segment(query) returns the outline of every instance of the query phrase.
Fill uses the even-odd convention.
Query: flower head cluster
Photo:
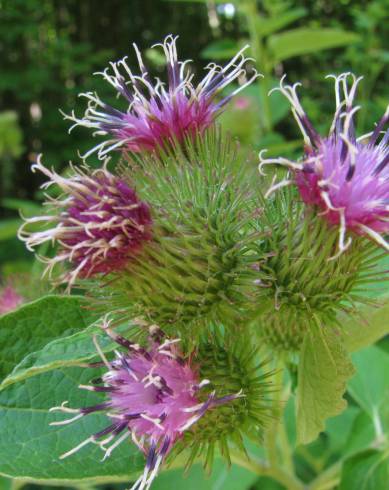
[[[20,295],[18,293],[12,285],[8,285],[1,289],[0,290],[0,315],[7,313],[17,308],[21,304],[23,303],[23,297]]]
[[[305,145],[305,153],[302,161],[294,162],[283,158],[271,159],[261,159],[260,166],[274,163],[284,165],[293,170],[294,180],[287,179],[274,185],[270,191],[295,182],[305,203],[316,206],[328,222],[339,226],[339,253],[343,252],[351,243],[351,238],[345,236],[347,230],[366,235],[388,250],[389,246],[382,235],[389,232],[389,208],[388,204],[389,188],[389,130],[383,131],[389,120],[389,108],[371,133],[357,138],[354,127],[354,116],[360,107],[353,105],[357,86],[361,79],[349,73],[335,77],[336,111],[329,135],[325,137],[320,136],[313,127],[302,107],[296,93],[297,84],[290,86],[284,85],[282,80],[279,89],[292,104],[292,111],[303,134]]]
[[[151,326],[149,344],[147,350],[110,330],[109,322],[105,322],[103,326],[106,333],[126,351],[116,352],[113,360],[109,362],[95,341],[97,349],[107,370],[95,385],[80,385],[83,389],[106,393],[108,397],[106,401],[94,406],[77,409],[67,407],[65,402],[59,407],[54,407],[50,410],[74,414],[70,419],[54,422],[50,425],[65,425],[81,418],[86,415],[100,411],[107,411],[107,416],[113,421],[110,425],[83,441],[76,447],[61,456],[63,458],[70,456],[89,443],[98,444],[105,452],[104,460],[120,443],[130,437],[146,456],[146,465],[143,473],[132,488],[139,490],[149,488],[162,463],[178,439],[209,410],[239,398],[240,394],[216,398],[215,392],[210,393],[205,401],[199,402],[198,391],[210,382],[206,380],[200,381],[198,375],[198,368],[189,360],[183,358],[177,346],[178,339],[170,340],[165,338],[161,330],[155,325]],[[111,447],[104,447],[112,441]]]
[[[72,168],[73,176],[63,177],[43,166],[39,158],[32,168],[40,171],[51,179],[42,186],[46,189],[53,184],[57,184],[64,193],[63,198],[53,199],[48,196],[47,205],[54,207],[54,213],[28,219],[19,231],[19,237],[25,241],[30,250],[46,242],[58,243],[60,249],[54,258],[42,258],[48,265],[46,270],[50,273],[56,264],[65,262],[71,265],[71,270],[62,274],[61,281],[67,281],[69,289],[78,277],[84,278],[100,273],[109,273],[122,269],[127,263],[142,247],[145,241],[151,239],[151,215],[148,205],[138,199],[134,190],[124,181],[113,175],[104,167],[92,172],[89,168],[79,169]],[[27,231],[26,227],[37,224],[54,225],[41,231]]]
[[[188,61],[179,61],[176,46],[177,37],[168,35],[162,44],[154,45],[162,47],[166,58],[168,81],[167,87],[160,79],[152,80],[143,62],[142,57],[136,45],[134,46],[141,73],[136,76],[127,64],[126,57],[116,63],[111,63],[111,72],[107,69],[101,74],[128,103],[128,110],[123,112],[103,102],[96,93],[89,92],[81,94],[89,100],[88,107],[83,118],[77,118],[74,113],[66,118],[76,122],[71,128],[78,125],[95,129],[95,134],[109,137],[84,155],[85,158],[95,151],[101,159],[114,149],[120,148],[134,152],[150,151],[175,141],[181,141],[188,137],[194,137],[210,126],[229,100],[255,79],[258,75],[255,71],[252,77],[229,95],[216,100],[225,87],[246,75],[245,64],[249,60],[242,55],[247,46],[238,52],[226,66],[222,67],[212,63],[207,66],[208,72],[196,87],[193,83],[193,76],[187,68]]]

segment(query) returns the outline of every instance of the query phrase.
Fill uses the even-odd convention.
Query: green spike
[[[270,228],[274,232],[257,243],[255,247],[262,247],[262,253],[257,255],[268,257],[257,269],[257,304],[256,311],[253,315],[252,327],[261,340],[265,341],[271,348],[279,352],[298,352],[302,344],[305,334],[311,327],[315,316],[320,319],[320,324],[335,328],[337,315],[345,311],[354,311],[359,303],[369,304],[371,299],[355,294],[362,282],[375,283],[384,277],[377,265],[382,253],[373,243],[362,237],[355,237],[350,247],[335,259],[328,260],[337,253],[339,235],[337,227],[329,227],[326,221],[307,209],[299,200],[293,190],[285,189],[272,197],[268,203],[264,202],[265,212],[255,224],[260,232]]]
[[[141,198],[149,202],[153,211],[153,241],[111,282],[109,294],[105,289],[101,303],[111,310],[128,311],[128,317],[142,316],[151,322],[161,324],[168,333],[179,331],[180,335],[195,339],[211,321],[222,322],[226,325],[232,325],[246,316],[253,297],[253,273],[251,265],[257,259],[253,253],[251,243],[258,239],[257,232],[247,225],[255,203],[245,179],[244,172],[235,168],[235,152],[228,138],[223,137],[215,128],[207,132],[195,142],[188,142],[184,152],[181,147],[165,152],[162,157],[135,155],[120,167],[121,177],[131,181]],[[199,326],[194,330],[190,325]]]
[[[271,416],[270,393],[274,388],[271,382],[271,372],[267,369],[268,365],[259,356],[258,348],[253,348],[250,341],[250,336],[242,332],[239,336],[233,335],[230,330],[224,331],[220,328],[211,328],[207,335],[202,336],[199,344],[196,348],[196,362],[198,363],[200,379],[210,379],[210,384],[202,388],[199,394],[202,401],[206,400],[211,393],[215,392],[217,398],[242,392],[243,396],[208,410],[200,420],[189,430],[184,434],[182,440],[178,444],[178,451],[183,447],[190,449],[187,465],[190,466],[194,460],[193,454],[199,455],[207,472],[211,471],[215,448],[218,447],[222,457],[230,464],[229,448],[231,444],[246,455],[243,442],[242,434],[259,439],[263,430]]]

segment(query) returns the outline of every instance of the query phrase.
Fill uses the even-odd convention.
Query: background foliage
[[[68,125],[57,110],[82,112],[84,106],[77,96],[80,91],[97,90],[107,102],[115,95],[104,82],[90,74],[105,67],[109,61],[129,54],[130,63],[136,63],[130,45],[134,41],[144,51],[153,73],[163,76],[163,59],[147,49],[170,33],[178,33],[180,57],[194,59],[193,69],[200,76],[202,68],[211,60],[223,63],[248,41],[258,69],[267,77],[245,91],[222,117],[222,124],[241,141],[243,154],[269,147],[269,153],[291,155],[300,149],[300,141],[286,102],[277,93],[268,99],[266,95],[283,73],[287,73],[290,81],[302,81],[307,90],[302,93],[303,102],[316,126],[326,128],[333,112],[332,88],[325,75],[349,70],[364,76],[359,101],[362,106],[358,122],[360,132],[367,131],[385,110],[387,102],[389,14],[389,0],[262,0],[232,0],[228,2],[217,0],[81,0],[0,0],[0,50],[1,66],[0,89],[0,278],[3,283],[11,281],[26,300],[37,299],[48,287],[39,281],[40,268],[14,236],[20,223],[18,209],[26,215],[35,213],[40,204],[40,176],[31,174],[30,166],[38,153],[43,152],[45,162],[60,171],[92,144],[89,133],[80,129],[67,136]],[[123,450],[106,465],[97,465],[91,452],[81,464],[63,466],[54,459],[45,468],[46,476],[37,470],[44,454],[58,454],[60,441],[55,432],[33,433],[37,417],[46,418],[48,409],[83,376],[78,370],[54,371],[56,359],[69,366],[92,355],[93,349],[88,335],[73,333],[70,318],[79,318],[86,327],[91,321],[79,307],[77,297],[57,309],[55,295],[3,317],[0,327],[0,345],[9,353],[1,366],[4,390],[0,394],[0,424],[24,450],[11,449],[3,440],[0,444],[0,476],[0,489],[18,488],[25,477],[48,483],[70,484],[79,488],[89,488],[97,483],[127,481],[143,463],[133,455],[130,469]],[[387,375],[389,371],[388,341],[382,340],[376,345],[353,354],[357,372],[348,384],[348,409],[327,423],[325,432],[314,442],[285,453],[303,480],[312,483],[306,488],[320,490],[337,487],[341,490],[384,490],[389,479],[388,455],[381,445],[389,427]],[[188,489],[269,490],[283,489],[266,473],[252,474],[249,463],[241,461],[228,473],[223,465],[217,465],[211,477],[205,481],[199,468],[195,467],[184,484]],[[293,425],[294,396],[285,411],[284,430],[288,448],[296,445],[296,429]],[[160,476],[153,487],[162,490],[182,485],[182,472],[174,469]],[[58,392],[49,400],[39,395],[41,386],[51,376],[58,377]],[[47,316],[53,309],[57,312],[52,338],[44,338],[44,311]],[[375,316],[370,340],[376,340],[374,327],[388,322],[387,306]],[[31,321],[42,334],[32,340],[24,335]],[[349,340],[351,352],[364,346],[364,339]],[[91,432],[89,427],[79,427],[80,432]],[[320,365],[313,376],[322,376]],[[73,434],[75,442],[81,434]]]

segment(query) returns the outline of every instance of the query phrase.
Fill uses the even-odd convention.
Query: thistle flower
[[[246,74],[245,64],[249,60],[242,55],[247,46],[238,52],[226,66],[222,67],[212,63],[207,66],[208,72],[197,86],[192,83],[193,76],[187,68],[188,61],[178,61],[176,45],[177,36],[168,35],[162,44],[157,44],[152,47],[162,47],[166,59],[168,80],[167,88],[157,77],[154,82],[150,77],[137,46],[133,44],[141,73],[136,76],[127,63],[127,57],[115,63],[111,63],[111,73],[108,68],[100,74],[125,100],[128,105],[127,111],[123,112],[104,103],[96,93],[91,92],[79,94],[88,99],[88,107],[83,118],[77,118],[73,112],[70,116],[65,114],[65,118],[75,122],[70,131],[77,125],[95,129],[95,134],[110,137],[98,144],[84,155],[85,158],[96,151],[100,159],[104,158],[110,151],[120,148],[131,152],[151,151],[170,143],[200,134],[211,125],[231,98],[254,80],[258,75],[255,71],[252,77],[229,95],[217,100],[223,89]]]
[[[71,266],[71,270],[61,275],[60,282],[67,282],[69,289],[78,277],[84,278],[101,273],[105,274],[122,269],[125,265],[143,246],[150,238],[151,214],[147,204],[139,200],[134,190],[123,181],[109,172],[106,167],[93,171],[88,168],[78,169],[71,167],[72,175],[68,177],[63,177],[43,166],[39,158],[37,163],[32,166],[32,171],[39,170],[51,180],[42,185],[45,190],[55,183],[63,192],[63,196],[58,199],[49,198],[45,204],[52,206],[54,213],[27,219],[19,231],[19,237],[26,242],[27,248],[31,250],[44,243],[49,242],[58,244],[60,249],[53,258],[40,257],[47,265],[46,271],[51,275],[53,268],[60,263],[66,263]],[[26,226],[37,224],[44,225],[43,231],[27,231]],[[49,229],[46,225],[53,225]]]
[[[215,391],[211,392],[204,401],[200,402],[199,391],[210,382],[207,380],[199,381],[198,368],[191,360],[183,358],[177,345],[179,339],[172,340],[165,338],[163,332],[155,325],[151,326],[149,344],[147,349],[118,335],[110,329],[109,322],[105,321],[103,327],[105,331],[126,352],[116,351],[113,361],[108,361],[95,340],[96,347],[107,370],[93,385],[79,385],[82,389],[106,393],[108,398],[98,405],[77,409],[67,407],[67,402],[50,410],[74,414],[70,419],[52,422],[51,425],[66,425],[91,413],[107,410],[107,417],[113,420],[110,425],[83,441],[79,445],[62,455],[61,459],[68,457],[90,443],[98,444],[105,452],[104,460],[125,440],[130,438],[146,456],[146,465],[143,473],[133,486],[133,490],[148,489],[158,472],[161,465],[178,440],[208,411],[221,405],[229,403],[242,396],[240,393],[217,398]],[[104,447],[112,441],[111,447]]]
[[[337,77],[329,75],[335,79],[335,91],[336,107],[334,119],[328,136],[323,138],[316,132],[300,104],[296,91],[298,83],[291,86],[285,85],[282,78],[279,89],[292,105],[292,111],[304,137],[305,151],[302,161],[294,162],[284,158],[268,159],[261,158],[260,168],[267,164],[281,164],[292,170],[295,179],[287,179],[272,186],[270,192],[282,186],[296,183],[302,198],[306,204],[317,207],[324,218],[331,224],[339,227],[339,253],[343,252],[350,246],[352,237],[346,238],[346,232],[351,231],[358,235],[365,235],[387,250],[389,246],[383,235],[389,232],[389,209],[388,205],[389,187],[389,130],[385,131],[380,143],[378,140],[389,120],[389,107],[372,132],[357,138],[354,127],[354,116],[361,107],[353,105],[358,83],[362,80],[349,73],[345,73]]]
[[[14,310],[23,303],[23,297],[19,295],[13,286],[8,285],[1,289],[0,290],[0,315],[7,313]]]

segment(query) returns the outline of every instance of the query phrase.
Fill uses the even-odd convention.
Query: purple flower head
[[[346,238],[346,230],[369,237],[389,251],[389,245],[382,235],[389,233],[389,130],[384,131],[389,119],[389,107],[373,131],[357,138],[354,127],[354,116],[361,107],[353,105],[357,86],[361,79],[349,73],[345,73],[337,77],[331,75],[335,80],[335,91],[336,107],[334,119],[328,136],[323,138],[316,132],[301,105],[297,96],[296,89],[300,84],[289,86],[283,84],[283,77],[279,89],[292,104],[292,111],[304,137],[305,145],[305,153],[302,161],[294,162],[283,158],[271,159],[261,159],[260,168],[264,165],[273,163],[287,166],[293,171],[294,179],[287,179],[273,185],[268,193],[283,186],[296,182],[302,198],[306,204],[316,206],[321,214],[330,224],[339,226],[339,253],[343,252],[351,243],[351,237]]]
[[[1,289],[0,290],[0,315],[7,313],[14,310],[23,303],[23,298],[17,292],[13,286],[8,285]]]
[[[247,46],[240,50],[226,66],[222,67],[212,63],[207,66],[208,72],[196,87],[193,83],[193,76],[187,68],[188,61],[179,61],[176,46],[177,37],[168,35],[162,44],[154,45],[162,48],[166,58],[168,82],[167,86],[157,78],[153,80],[149,75],[137,46],[133,45],[136,53],[141,74],[135,75],[127,63],[127,57],[115,63],[111,63],[111,71],[107,69],[100,73],[124,99],[129,108],[123,112],[104,103],[97,94],[91,92],[80,94],[88,99],[88,107],[83,118],[77,118],[74,113],[64,117],[76,123],[69,130],[78,125],[95,129],[95,134],[109,137],[84,154],[85,158],[95,151],[102,159],[112,150],[119,148],[133,152],[150,151],[175,141],[181,142],[185,137],[194,137],[210,126],[229,100],[259,76],[255,71],[252,77],[229,95],[216,100],[226,86],[245,76],[245,64],[249,60],[242,55]]]
[[[95,363],[90,366],[103,365],[108,369],[93,385],[79,385],[82,389],[106,393],[108,399],[99,405],[78,409],[68,408],[65,401],[60,407],[54,407],[50,410],[74,414],[70,419],[54,422],[50,425],[65,425],[96,411],[105,411],[112,423],[102,430],[83,441],[76,447],[61,456],[61,459],[70,456],[89,443],[98,444],[105,452],[105,460],[122,441],[130,438],[146,456],[146,465],[143,473],[131,489],[135,490],[148,489],[158,472],[159,468],[176,441],[211,408],[229,402],[242,395],[238,394],[217,399],[213,391],[204,402],[199,402],[198,393],[210,381],[204,380],[200,382],[197,367],[189,360],[182,357],[177,345],[178,339],[172,340],[165,338],[163,332],[155,325],[150,327],[149,345],[147,349],[116,334],[109,328],[109,322],[105,321],[103,327],[106,333],[123,348],[124,352],[115,351],[115,358],[109,362],[95,340],[96,347],[102,359],[102,363]],[[111,442],[111,446],[105,447]]]
[[[64,194],[58,199],[49,198],[46,204],[55,209],[54,213],[27,219],[19,231],[19,237],[26,242],[28,249],[32,250],[43,243],[50,242],[59,244],[59,250],[53,258],[40,258],[48,264],[46,270],[50,274],[57,263],[67,263],[72,269],[61,276],[60,282],[67,282],[69,289],[77,278],[86,278],[99,273],[108,273],[121,270],[127,263],[142,247],[145,242],[151,238],[151,219],[150,210],[147,204],[139,200],[134,190],[123,180],[110,173],[105,167],[92,171],[87,167],[80,169],[71,168],[73,175],[67,178],[59,175],[43,166],[39,158],[37,163],[31,169],[40,171],[51,179],[41,186],[46,189],[56,183]],[[26,226],[40,224],[44,226],[43,231],[27,231]]]

